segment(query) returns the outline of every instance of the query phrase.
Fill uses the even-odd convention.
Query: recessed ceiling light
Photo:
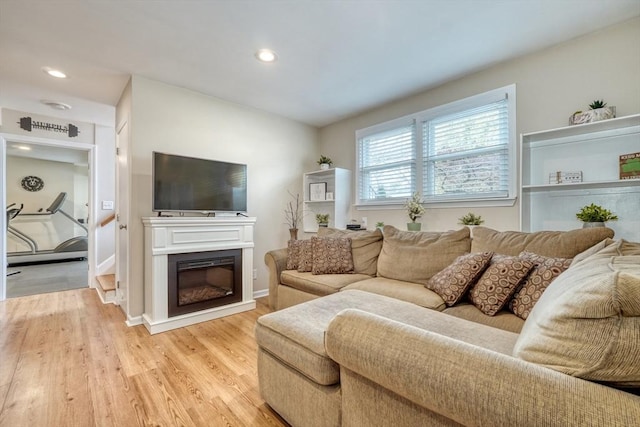
[[[71,105],[56,101],[48,100],[40,100],[41,103],[50,107],[57,110],[68,110],[72,108]]]
[[[255,55],[258,60],[262,62],[269,63],[274,62],[277,60],[277,56],[275,52],[269,49],[261,49],[257,51]]]
[[[67,78],[67,75],[63,72],[59,70],[51,68],[52,67],[43,67],[43,71],[49,75],[53,77],[60,78],[62,79]]]

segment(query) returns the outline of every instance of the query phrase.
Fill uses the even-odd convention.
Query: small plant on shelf
[[[328,226],[329,220],[329,214],[316,214],[316,222],[317,222],[319,226],[324,227]]]
[[[613,221],[618,219],[617,215],[614,214],[610,211],[598,205],[592,204],[582,207],[576,214],[576,218],[585,223],[603,223],[609,221]]]
[[[322,155],[321,155],[319,159],[317,161],[318,165],[329,165],[326,167],[330,167],[333,163],[333,162],[329,157]]]
[[[589,104],[590,109],[594,110],[597,109],[606,107],[607,103],[602,100],[594,100],[593,102]]]
[[[470,212],[465,215],[459,218],[459,223],[463,225],[480,225],[485,222],[484,221],[480,215],[475,215],[474,213]]]

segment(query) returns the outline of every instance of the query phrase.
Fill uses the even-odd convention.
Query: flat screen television
[[[206,159],[189,157],[157,152],[153,152],[153,212],[204,212],[208,213],[223,212],[247,212],[247,165]]]

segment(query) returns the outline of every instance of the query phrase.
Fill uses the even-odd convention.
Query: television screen
[[[233,212],[246,212],[247,204],[246,165],[233,163],[153,152],[153,211],[158,212],[166,211]]]

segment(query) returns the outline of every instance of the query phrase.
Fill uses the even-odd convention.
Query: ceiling
[[[139,75],[263,110],[320,127],[526,53],[532,52],[640,15],[640,0],[377,0],[237,0],[233,1],[177,0],[65,0],[0,0],[0,105],[33,113],[113,125],[115,106],[131,74]],[[271,65],[258,62],[253,55],[260,47],[276,50],[279,60]],[[40,104],[41,99],[51,99],[73,105],[72,111],[60,112]],[[42,72],[44,66],[62,69],[70,78],[56,81]]]

